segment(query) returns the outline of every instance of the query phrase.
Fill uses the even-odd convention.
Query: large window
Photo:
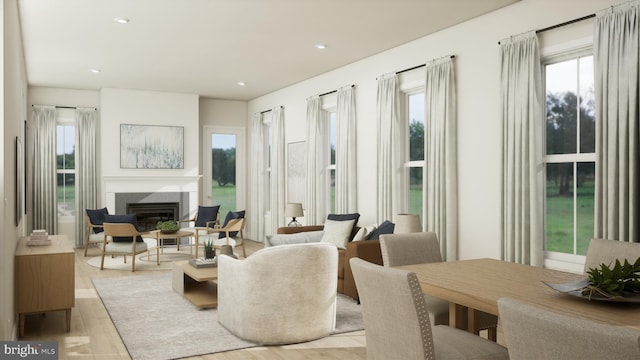
[[[551,59],[544,64],[546,98],[545,161],[546,176],[545,187],[545,251],[585,256],[588,245],[594,234],[595,131],[595,112],[593,56],[585,52],[568,57]]]
[[[336,146],[337,132],[336,113],[335,109],[328,112],[329,124],[329,163],[327,167],[328,179],[327,183],[329,188],[327,194],[327,208],[329,213],[336,213],[335,199],[336,162]]]
[[[418,214],[422,220],[424,215],[423,202],[424,183],[423,180],[423,171],[425,164],[424,150],[425,128],[425,118],[424,114],[425,104],[425,92],[409,93],[406,97],[407,104],[406,104],[407,138],[407,152],[405,165],[407,182],[407,196],[408,212],[412,214]]]
[[[75,128],[74,124],[62,123],[57,124],[56,143],[56,162],[57,184],[57,208],[59,217],[74,217],[76,213],[75,198]]]

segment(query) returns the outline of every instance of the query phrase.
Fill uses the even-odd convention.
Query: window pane
[[[580,153],[595,153],[595,108],[594,85],[594,77],[593,56],[580,58],[579,62],[580,98]]]
[[[592,162],[588,163],[577,163],[577,185],[576,208],[576,229],[577,251],[577,255],[585,255],[590,241],[594,236],[594,199],[595,177],[595,163]]]
[[[409,170],[409,214],[419,214],[421,221],[423,217],[423,205],[422,201],[423,193],[423,167],[410,167]]]
[[[220,210],[221,214],[225,214],[229,211],[236,211],[236,136],[231,134],[213,134],[212,137],[212,197],[213,205],[221,205]]]
[[[424,108],[424,93],[409,95],[409,139],[409,160],[411,161],[424,160],[424,133],[425,129]]]
[[[330,164],[335,166],[336,162],[336,142],[337,134],[336,113],[334,112],[330,112],[329,114],[330,128],[330,137],[329,135],[330,141]]]
[[[74,126],[68,125],[57,125],[56,130],[57,130],[56,139],[56,161],[57,169],[75,169],[75,130]]]
[[[330,170],[330,188],[329,197],[330,195],[329,204],[329,213],[335,213],[335,207],[336,209],[335,202],[335,174],[336,170]]]
[[[563,154],[576,152],[577,130],[577,85],[578,63],[576,59],[553,64],[549,64],[545,68],[546,80],[546,113],[547,117],[546,134],[546,148],[547,154]]]
[[[573,163],[563,163],[559,164],[547,164],[546,171],[546,250],[573,254],[574,230],[574,226],[573,207],[574,203],[573,196]]]
[[[75,174],[57,174],[57,190],[58,212],[58,216],[75,216]]]

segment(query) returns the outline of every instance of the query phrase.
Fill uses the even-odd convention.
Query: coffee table
[[[185,231],[181,230],[176,232],[170,233],[163,233],[160,231],[156,231],[156,238],[158,241],[158,245],[162,249],[164,245],[164,239],[176,239],[176,244],[178,252],[180,249],[180,241],[179,239],[183,237],[191,237],[195,234],[191,231]]]
[[[218,277],[218,267],[196,268],[189,264],[188,260],[178,261],[172,263],[172,289],[183,296],[196,306],[198,309],[213,308],[217,308],[217,285],[216,281]]]

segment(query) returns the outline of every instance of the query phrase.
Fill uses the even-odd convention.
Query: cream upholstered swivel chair
[[[394,234],[382,235],[380,238],[380,246],[384,265],[389,267],[407,265],[439,262],[443,261],[441,254],[439,242],[435,233],[431,232],[417,232],[419,233]],[[428,310],[432,318],[433,325],[445,325],[449,324],[449,302],[429,295],[425,295]],[[491,314],[480,312],[479,321],[479,328],[488,330],[488,338],[493,341],[497,341],[497,317]]]
[[[454,359],[495,360],[508,359],[507,350],[498,344],[465,331],[444,325],[432,326],[425,299],[418,279],[415,273],[399,269],[381,266],[356,258],[351,258],[350,263],[360,298],[364,320],[367,349],[367,360],[402,360],[407,359],[418,360],[422,359],[439,360]]]
[[[640,359],[640,331],[630,329],[577,318],[553,312],[508,298],[500,298],[498,302],[499,314],[510,357],[514,360],[544,360],[567,359],[593,360],[608,359]]]
[[[336,246],[328,243],[309,243],[263,248],[245,259],[239,260],[223,255],[218,256],[218,322],[240,338],[262,344],[286,344],[307,341],[327,336],[335,328],[338,254]]]
[[[623,263],[626,258],[630,263],[634,263],[640,256],[640,243],[634,243],[614,240],[599,239],[595,238],[591,240],[588,248],[585,261],[584,272],[585,274],[591,268],[598,268],[603,263],[609,266],[615,264],[615,260],[618,259]]]

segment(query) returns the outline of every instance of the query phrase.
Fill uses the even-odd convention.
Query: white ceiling
[[[38,86],[97,90],[105,87],[192,93],[211,98],[249,100],[429,34],[518,1],[515,0],[218,0],[19,0],[19,9],[29,85]],[[116,17],[129,18],[131,23],[124,25],[113,22]],[[327,44],[326,50],[318,50],[313,46],[319,43]],[[89,71],[94,68],[102,70],[97,75]],[[246,82],[246,86],[236,85],[240,81]]]

